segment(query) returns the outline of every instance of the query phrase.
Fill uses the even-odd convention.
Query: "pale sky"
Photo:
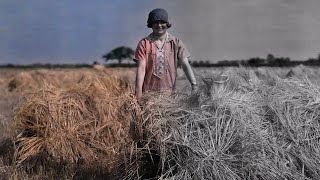
[[[95,61],[104,62],[100,56],[118,46],[128,46],[134,49],[140,39],[149,34],[151,30],[146,27],[147,16],[152,9],[160,7],[166,9],[169,14],[169,20],[173,25],[168,32],[177,36],[185,43],[191,54],[191,60],[210,60],[214,62],[221,60],[246,59],[253,57],[260,57],[264,58],[270,53],[280,57],[289,57],[294,60],[302,60],[312,57],[317,57],[320,52],[320,0],[163,0],[159,1],[141,0],[96,0],[92,1],[86,0],[70,0],[66,1],[42,0],[0,0],[0,64],[61,63],[91,63]]]

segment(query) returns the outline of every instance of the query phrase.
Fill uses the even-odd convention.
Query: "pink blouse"
[[[154,40],[151,35],[142,39],[138,44],[135,53],[134,57],[134,61],[146,61],[146,72],[143,84],[142,92],[155,91],[173,91],[175,88],[175,84],[177,71],[177,67],[180,61],[190,56],[190,54],[181,40],[167,33],[166,41],[162,49],[157,47]]]

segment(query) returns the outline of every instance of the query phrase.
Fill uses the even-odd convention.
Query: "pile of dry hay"
[[[119,159],[120,153],[127,146],[131,144],[133,140],[130,134],[135,132],[130,130],[132,122],[138,121],[137,118],[140,114],[137,102],[128,88],[127,84],[120,79],[110,77],[106,78],[97,76],[86,80],[72,88],[66,89],[57,88],[50,86],[29,95],[16,113],[15,120],[18,128],[21,132],[16,139],[17,148],[15,153],[18,164],[32,166],[33,163],[41,161],[43,166],[52,160],[56,164],[64,164],[72,169],[74,166],[79,165],[86,167],[99,167],[104,171],[109,172],[112,168],[115,160]]]
[[[320,112],[320,89],[305,79],[282,79],[268,72],[260,73],[258,77],[255,72],[240,68],[227,70],[221,75],[212,75],[204,79],[197,92],[190,95],[179,93],[170,97],[151,94],[144,97],[144,105],[142,111],[138,106],[133,97],[124,92],[106,94],[118,86],[107,89],[101,83],[97,86],[89,85],[85,88],[76,89],[72,91],[62,91],[55,89],[43,90],[30,97],[21,108],[16,117],[21,128],[25,129],[24,133],[18,138],[18,147],[17,156],[21,162],[44,151],[51,156],[71,162],[79,162],[79,158],[90,163],[96,156],[110,163],[117,169],[113,173],[117,179],[138,179],[142,178],[179,179],[320,179],[320,146],[319,142],[320,130],[319,116]]]
[[[76,84],[82,83],[86,79],[95,77],[96,76],[115,77],[119,79],[122,79],[122,83],[129,85],[133,83],[133,71],[128,70],[120,72],[112,69],[105,69],[102,71],[98,71],[95,69],[85,68],[83,69],[50,69],[52,70],[42,69],[32,70],[19,72],[12,77],[8,79],[7,88],[9,92],[17,92],[21,93],[29,92],[33,92],[44,87],[44,85],[53,85],[54,87],[66,89],[71,88]]]
[[[141,167],[141,151],[149,151],[151,159],[159,162],[157,178],[162,179],[262,179],[320,179],[320,88],[312,84],[306,79],[282,79],[268,72],[257,77],[253,70],[239,69],[230,69],[221,76],[212,76],[208,78],[203,78],[203,83],[197,92],[191,95],[178,94],[171,97],[159,96],[150,96],[145,105],[143,115],[144,138],[140,148],[136,148],[132,160],[126,163],[132,165],[125,169],[128,173],[121,179],[137,179],[145,173]]]
[[[0,86],[2,86],[5,82],[5,80],[1,78],[0,79]]]

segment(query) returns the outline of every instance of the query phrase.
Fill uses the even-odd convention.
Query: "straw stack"
[[[266,72],[258,76],[252,71],[240,67],[240,69],[230,69],[222,74],[229,79],[222,84],[216,81],[214,76],[210,82],[207,77],[197,93],[189,95],[179,94],[171,97],[150,95],[144,106],[143,117],[144,137],[141,147],[136,150],[134,155],[144,152],[145,157],[148,151],[150,159],[156,164],[153,176],[162,179],[278,179],[320,179],[320,123],[319,119],[320,111],[320,89],[305,79],[282,79],[272,73]],[[136,179],[148,174],[147,169],[143,169],[141,158],[137,157],[126,163],[133,166],[127,168],[131,174],[127,174],[122,179]]]
[[[139,114],[139,109],[134,97],[126,88],[121,80],[110,77],[106,78],[98,77],[86,80],[70,89],[60,89],[50,86],[48,86],[28,96],[17,112],[15,118],[18,128],[22,131],[16,139],[17,144],[16,155],[18,164],[27,163],[29,159],[38,158],[46,158],[72,165],[100,163],[106,171],[112,168],[113,162],[120,154],[125,147],[132,142],[130,131],[131,124]]]

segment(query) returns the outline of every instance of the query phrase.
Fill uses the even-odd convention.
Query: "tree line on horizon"
[[[273,66],[277,67],[292,66],[300,65],[315,66],[320,66],[320,53],[317,58],[310,58],[306,60],[292,60],[288,57],[276,57],[272,54],[268,54],[266,58],[257,57],[253,57],[248,59],[242,60],[224,60],[213,63],[208,60],[206,61],[194,61],[193,60],[192,65],[197,67],[206,66],[212,67],[217,66],[251,66],[255,67],[264,66]]]
[[[208,67],[231,66],[276,66],[280,67],[285,66],[293,66],[301,64],[306,65],[315,65],[319,66],[320,64],[320,53],[317,58],[310,58],[306,60],[297,60],[293,61],[288,57],[276,57],[272,54],[268,54],[266,58],[255,57],[244,60],[225,60],[219,61],[215,63],[209,60],[204,61],[200,60],[198,61],[196,60],[190,61],[191,65],[195,67]],[[114,49],[102,56],[106,62],[110,60],[114,59],[118,60],[118,64],[120,65],[124,59],[132,59],[134,52],[135,51],[128,47],[121,46]]]
[[[264,66],[273,66],[278,67],[302,65],[313,66],[320,66],[320,52],[317,58],[310,58],[306,60],[296,60],[292,61],[289,57],[276,57],[272,54],[267,54],[266,58],[254,57],[248,59],[242,60],[222,60],[215,62],[215,63],[209,60],[190,60],[190,64],[195,67],[211,67],[234,66],[251,66],[255,67]],[[124,63],[123,64],[124,60],[132,59],[134,54],[134,50],[129,47],[124,46],[120,46],[113,49],[109,52],[102,55],[103,60],[107,63],[112,60],[115,60],[119,63],[113,63],[106,65],[109,67],[134,67],[137,65],[134,63]],[[27,67],[32,68],[36,67],[51,68],[72,68],[91,67],[91,64],[53,64],[47,63],[45,64],[38,63],[34,64],[26,65],[22,65],[8,64],[0,65],[0,67],[13,67],[11,68],[19,67],[23,68]],[[94,61],[93,64],[99,64],[98,61]]]

